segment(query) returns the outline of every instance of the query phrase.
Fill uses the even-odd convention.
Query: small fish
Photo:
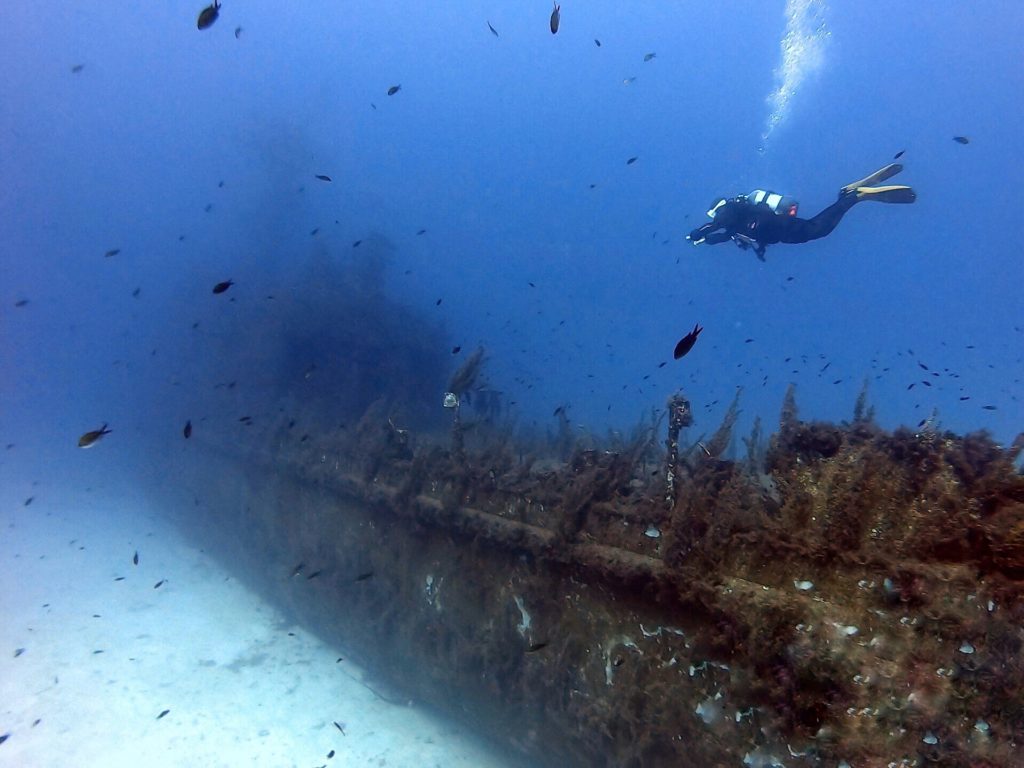
[[[602,44],[601,44],[600,40],[595,38],[594,40],[595,44],[597,47],[601,47]]]
[[[354,241],[352,246],[353,248],[358,247],[359,247],[362,241],[361,240],[358,240]]]
[[[209,28],[217,19],[219,15],[220,5],[219,0],[215,0],[212,4],[203,9],[200,13],[197,20],[197,29],[202,30]]]
[[[119,577],[117,577],[113,580],[117,581],[121,581],[125,580],[125,577],[121,576]]]
[[[320,230],[320,228],[318,227],[311,230],[310,235],[312,236],[316,236]]]
[[[961,401],[965,401],[970,399],[970,396],[962,396],[958,399]]]
[[[139,563],[139,555],[137,551],[134,552],[133,559],[132,558],[133,565],[137,566]]]
[[[636,76],[632,76],[624,79],[623,84],[628,86],[629,85],[636,81]]]
[[[301,573],[305,565],[304,563],[300,563],[292,570],[291,577],[293,578]]]
[[[234,38],[239,39],[243,29],[241,26],[239,26],[235,28],[234,33]]]
[[[428,231],[425,229],[421,229],[417,231],[416,235],[419,236],[424,234]]]
[[[629,158],[626,163],[627,165],[631,165],[635,163],[638,159],[638,158],[639,157],[636,156]]]
[[[492,34],[496,37],[499,37],[499,35],[495,28],[494,28],[488,20],[487,25]]]
[[[183,429],[183,435],[185,439],[189,439],[192,434],[192,424],[190,420],[187,420],[185,425]]]
[[[238,421],[244,423],[249,423],[252,421],[252,417],[248,415],[239,418]]]
[[[906,150],[901,150],[895,154],[893,158],[894,160],[898,159],[904,155],[905,151]]]
[[[156,583],[153,588],[156,589],[160,588],[162,585],[166,583],[166,579],[162,579]]]
[[[170,711],[169,709],[165,709],[158,715],[156,719],[159,720],[166,716]]]
[[[986,405],[982,406],[982,409],[986,410],[993,411],[997,410],[997,407],[993,405]]]
[[[345,724],[337,722],[338,721],[333,721],[334,726],[344,735],[347,735],[345,731]]]
[[[215,294],[221,294],[225,292],[233,285],[234,285],[233,281],[229,279],[229,280],[220,282],[215,285],[211,291]]]
[[[442,298],[438,298],[436,302],[435,306],[440,306],[443,300]]]
[[[554,7],[550,17],[550,30],[552,34],[556,34],[558,32],[560,21],[560,5],[554,2]]]
[[[963,145],[969,144],[969,138],[964,136],[954,136],[953,141]]]
[[[10,733],[6,733],[2,735],[0,735],[0,744],[3,744],[10,737]]]
[[[107,430],[107,425],[105,422],[100,429],[87,432],[82,435],[78,441],[78,446],[81,448],[87,448],[91,447],[104,436],[111,433],[112,430]]]
[[[534,653],[544,648],[549,644],[546,642],[532,643],[527,649],[527,653]]]
[[[140,294],[142,288],[138,287],[132,291],[132,296],[137,298]]]
[[[104,256],[108,258],[115,256],[119,254],[121,250],[120,248],[114,248],[116,249],[111,249],[105,252]]]
[[[14,653],[14,658],[20,657],[25,651],[27,649],[23,648],[17,648]]]
[[[333,758],[335,754],[335,749],[334,751],[333,749],[328,752],[327,757],[329,759]]]
[[[318,174],[314,176],[317,179],[326,182],[331,182],[332,180],[330,176],[319,174]]]
[[[374,576],[374,571],[369,571],[357,575],[353,581],[359,582],[364,581],[369,579]]]
[[[307,580],[311,580],[317,578],[322,572],[322,570],[317,570],[312,572],[307,576]]]
[[[14,306],[17,308],[23,308],[29,304],[29,299],[20,299],[15,302]]]
[[[693,348],[698,336],[703,329],[699,324],[695,324],[694,329],[683,337],[677,344],[674,350],[674,359],[679,359],[685,355]]]
[[[71,72],[76,74],[81,72],[84,68],[84,65],[80,64],[76,64],[78,65],[74,65],[71,69]]]
[[[30,496],[24,501],[23,506],[26,506],[24,507],[30,506],[34,499],[34,496]]]
[[[648,62],[656,58],[656,53],[652,52],[651,53],[647,53],[643,58],[643,62]]]
[[[461,346],[454,346],[451,351],[452,355],[458,354],[461,350]]]
[[[387,91],[387,95],[390,96],[394,95],[401,90],[401,84],[389,87]]]

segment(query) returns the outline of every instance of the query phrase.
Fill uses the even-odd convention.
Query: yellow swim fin
[[[903,169],[903,165],[898,163],[891,163],[864,178],[846,185],[841,190],[841,194],[847,194],[858,188],[872,186],[889,179],[901,172]]]
[[[907,204],[915,202],[916,194],[911,187],[902,185],[872,187],[870,186],[857,187],[855,191],[857,201],[872,200],[887,203]]]

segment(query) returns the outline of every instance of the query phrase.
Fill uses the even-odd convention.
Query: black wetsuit
[[[692,231],[687,238],[696,243],[716,244],[734,239],[742,247],[753,246],[758,257],[763,260],[766,245],[777,243],[802,243],[826,236],[832,232],[843,216],[857,201],[857,195],[849,194],[842,196],[834,203],[810,219],[776,213],[765,203],[753,203],[742,197],[729,200],[715,211],[714,220]]]

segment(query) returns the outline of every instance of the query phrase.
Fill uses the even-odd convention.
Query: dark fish
[[[236,39],[239,39],[243,29],[240,25],[234,30],[234,35]]]
[[[997,410],[997,407],[993,405],[986,405],[982,406],[982,409],[986,410],[993,411]]]
[[[425,229],[419,229],[416,234],[418,235],[422,235],[426,233],[428,231]]]
[[[627,165],[631,165],[635,163],[639,157],[635,156],[630,158],[629,158],[626,163]]]
[[[71,72],[76,74],[81,72],[84,68],[84,65],[80,64],[76,65],[75,65],[71,68]]]
[[[190,420],[187,420],[183,430],[183,435],[185,439],[191,438],[192,433],[192,425]]]
[[[16,301],[14,305],[16,308],[20,308],[24,307],[28,305],[29,301],[28,299],[21,299]]]
[[[24,648],[17,648],[14,653],[15,658],[19,657],[24,653],[26,649]]]
[[[30,496],[24,501],[23,506],[27,507],[28,506],[33,502],[34,498],[34,496]]]
[[[461,350],[461,346],[454,346],[451,351],[452,355],[458,354]]]
[[[965,145],[969,143],[968,137],[962,136],[954,136],[953,139],[956,142],[960,144]]]
[[[901,150],[895,154],[893,158],[895,160],[900,158],[905,152],[905,150]]]
[[[121,576],[119,577],[117,577],[113,580],[117,581],[121,581],[125,580],[125,577]]]
[[[495,28],[491,25],[489,21],[487,21],[487,25],[492,34],[496,37],[499,37],[499,35]]]
[[[358,247],[359,247],[362,241],[361,240],[358,240],[354,241],[352,246],[353,248]]]
[[[333,758],[335,754],[335,749],[334,751],[333,749],[328,752],[327,757],[329,759]]]
[[[209,213],[212,209],[212,203],[208,203],[204,208],[204,212],[205,212]]]
[[[674,350],[674,358],[679,359],[685,355],[693,348],[698,336],[703,329],[699,324],[695,324],[694,329],[683,337],[677,344]]]
[[[754,339],[752,338],[747,338],[744,343],[750,343],[754,342]]]
[[[294,577],[300,574],[303,569],[305,564],[300,562],[293,570],[290,577]]]
[[[1,735],[0,736],[0,744],[4,743],[10,736],[9,732],[5,734]]]
[[[443,300],[442,298],[438,298],[436,302],[436,306],[440,306]]]
[[[597,47],[601,47],[602,44],[601,43],[599,39],[594,39],[594,41]]]
[[[367,580],[374,576],[374,571],[369,571],[357,575],[353,581],[359,582]]]
[[[546,642],[540,642],[538,643],[533,643],[527,648],[527,652],[530,653],[536,652],[546,647],[549,644]]]
[[[170,711],[169,709],[165,709],[157,716],[157,720],[161,719],[167,715]]]
[[[387,95],[390,96],[394,95],[401,90],[401,84],[389,87],[387,91]]]
[[[221,294],[228,290],[234,283],[230,280],[220,282],[215,285],[211,291],[215,294]]]
[[[139,556],[137,551],[136,551],[133,556],[132,563],[137,566],[139,563]]]
[[[320,230],[319,226],[315,228],[310,232],[311,236],[316,236]]]
[[[140,295],[141,289],[142,288],[137,287],[137,288],[133,290],[132,295],[133,297],[137,297]]]
[[[105,252],[104,257],[112,257],[117,255],[121,252],[119,248],[114,248],[116,249],[111,249]]]
[[[307,576],[307,580],[311,580],[318,577],[322,572],[322,570],[317,570],[312,572]]]
[[[644,62],[648,62],[653,59],[656,58],[656,53],[652,52],[646,54],[643,59]]]
[[[344,735],[346,735],[345,730],[344,724],[342,724],[336,721],[333,721],[334,726]]]
[[[252,417],[248,415],[239,418],[238,421],[244,423],[248,423],[252,421]]]
[[[78,440],[78,446],[81,448],[88,448],[92,446],[104,436],[111,433],[107,428],[106,422],[99,430],[95,430],[84,433]]]
[[[560,21],[560,5],[554,2],[554,7],[550,17],[550,30],[552,34],[556,34],[558,32]]]
[[[219,0],[215,0],[212,4],[203,9],[200,13],[197,20],[197,28],[201,30],[209,28],[217,19],[219,15],[220,5]]]
[[[330,177],[326,175],[319,174],[315,175],[316,180],[317,179],[326,182],[330,182],[332,181],[331,177]]]
[[[156,589],[160,588],[162,585],[166,583],[166,579],[162,579],[156,583],[153,588]]]

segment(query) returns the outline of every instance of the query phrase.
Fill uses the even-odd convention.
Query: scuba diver
[[[857,203],[866,200],[890,203],[913,203],[917,196],[911,187],[899,185],[873,186],[894,176],[904,169],[901,164],[891,163],[865,178],[842,187],[837,200],[811,219],[797,218],[798,203],[790,197],[759,189],[730,199],[718,198],[707,213],[714,220],[690,232],[687,238],[695,245],[720,243],[732,240],[743,249],[753,248],[758,258],[763,261],[766,245],[778,243],[801,243],[824,237],[831,233],[847,211]]]

